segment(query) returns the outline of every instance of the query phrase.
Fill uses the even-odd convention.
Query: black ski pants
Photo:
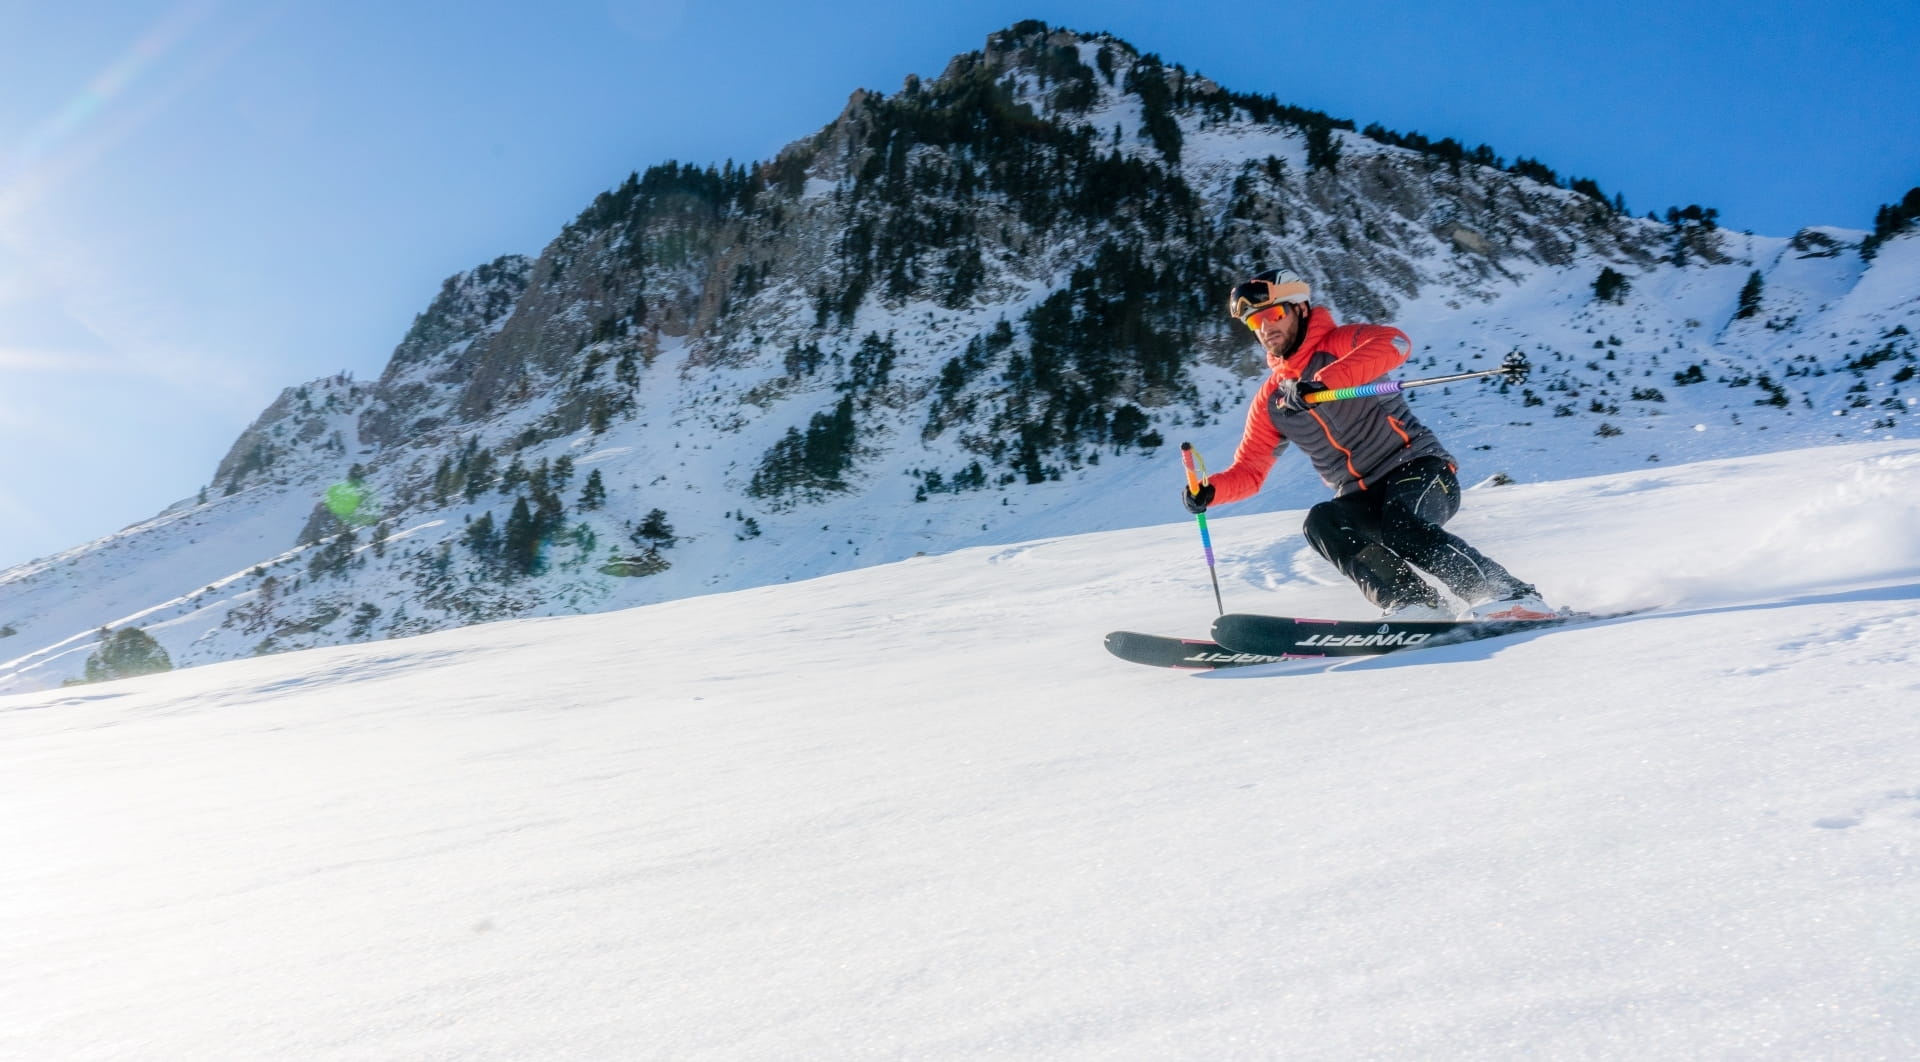
[[[1313,506],[1306,519],[1303,533],[1315,550],[1356,583],[1371,602],[1384,609],[1419,603],[1441,606],[1439,595],[1413,568],[1428,572],[1468,605],[1530,589],[1499,565],[1441,526],[1459,510],[1461,489],[1448,460],[1432,455],[1403,464],[1369,487]]]

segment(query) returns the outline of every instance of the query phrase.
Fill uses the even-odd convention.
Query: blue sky
[[[0,0],[0,569],[113,532],[199,490],[237,435],[282,388],[342,369],[371,380],[444,277],[506,253],[535,253],[598,192],[659,161],[761,160],[833,120],[854,88],[895,91],[907,75],[937,76],[948,60],[1022,18],[1114,35],[1230,86],[1355,120],[1535,157],[1567,176],[1589,176],[1639,214],[1694,202],[1719,209],[1724,226],[1780,236],[1812,223],[1868,228],[1876,208],[1920,183],[1920,11],[1906,4],[1748,2],[1219,5],[1107,2],[920,4],[740,0],[716,9],[682,0],[592,0],[578,3],[160,0],[61,5]]]

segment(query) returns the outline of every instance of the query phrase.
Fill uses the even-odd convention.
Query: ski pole
[[[1509,383],[1518,384],[1524,383],[1530,370],[1530,364],[1523,353],[1515,351],[1506,356],[1500,368],[1407,381],[1389,380],[1346,388],[1332,389],[1307,394],[1305,400],[1309,405],[1354,398],[1396,394],[1407,389],[1462,381],[1499,375],[1505,377]]]
[[[1205,557],[1219,612],[1224,616],[1225,612],[1217,576],[1215,559],[1204,510],[1195,514],[1199,529]],[[1206,479],[1205,469],[1190,441],[1181,444],[1181,452],[1190,494],[1197,494],[1200,486]]]

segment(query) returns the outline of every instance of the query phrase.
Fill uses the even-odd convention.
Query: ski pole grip
[[[1201,476],[1196,466],[1197,454],[1190,442],[1182,442],[1181,447],[1181,454],[1188,484],[1189,493],[1197,494],[1201,481]]]

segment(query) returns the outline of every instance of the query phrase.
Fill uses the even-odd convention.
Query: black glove
[[[1183,489],[1183,504],[1190,513],[1200,514],[1205,512],[1214,499],[1214,488],[1210,483],[1200,484],[1197,494]]]
[[[1328,390],[1327,386],[1319,382],[1283,379],[1279,382],[1276,392],[1276,403],[1279,409],[1286,412],[1299,413],[1304,412],[1310,407],[1306,396]]]

